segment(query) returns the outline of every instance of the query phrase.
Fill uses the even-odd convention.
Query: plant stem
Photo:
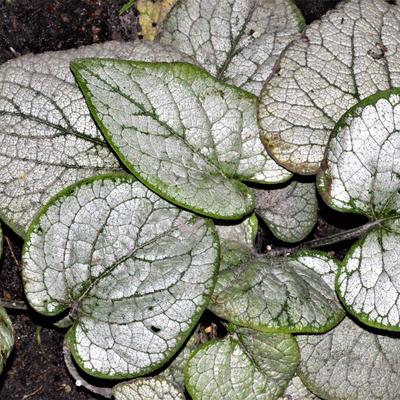
[[[7,309],[11,309],[24,311],[28,311],[28,307],[24,301],[18,300],[7,300],[0,298],[0,306],[1,306]]]
[[[75,381],[76,386],[80,387],[81,386],[85,388],[91,392],[99,395],[105,398],[112,399],[112,388],[94,386],[88,382],[80,375],[75,366],[71,355],[70,351],[64,343],[63,350],[64,360],[68,371]]]
[[[355,239],[367,233],[375,227],[381,224],[383,220],[376,221],[370,222],[358,227],[321,238],[308,241],[301,244],[297,246],[290,248],[279,248],[273,249],[265,254],[269,257],[288,256],[298,251],[306,249],[313,249],[341,242],[343,241]]]

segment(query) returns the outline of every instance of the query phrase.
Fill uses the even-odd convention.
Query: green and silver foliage
[[[215,289],[208,307],[218,316],[236,324],[267,332],[305,333],[324,332],[335,326],[345,315],[332,287],[332,277],[337,270],[337,264],[331,259],[318,253],[314,256],[312,252],[302,253],[298,256],[269,258],[256,255],[251,249],[236,242],[221,241],[221,260],[220,271]],[[329,275],[330,283],[326,281],[325,274]]]
[[[400,91],[396,90],[380,93],[364,100],[342,118],[335,130],[329,143],[323,167],[318,176],[318,187],[325,201],[332,207],[340,211],[359,213],[368,217],[377,226],[354,245],[347,255],[338,274],[337,281],[337,291],[347,309],[366,324],[392,330],[400,330],[400,281],[398,277],[398,261],[400,257],[400,197],[399,193],[400,185],[400,111]]]
[[[185,400],[185,397],[182,391],[169,381],[161,377],[157,377],[153,378],[141,378],[128,382],[121,383],[113,387],[112,392],[115,400]]]
[[[4,308],[0,306],[0,375],[8,358],[13,348],[14,344],[14,331],[10,320]]]
[[[293,181],[281,188],[268,190],[262,189],[254,189],[256,200],[255,212],[267,225],[275,236],[279,239],[286,242],[297,242],[302,240],[311,232],[317,221],[318,204],[316,194],[315,183],[302,183],[297,181]]]
[[[70,70],[70,61],[78,57],[109,57],[152,61],[157,60],[174,61],[179,60],[190,61],[190,58],[169,47],[158,44],[141,43],[135,46],[129,43],[109,42],[104,44],[82,47],[78,49],[23,56],[7,62],[0,66],[0,144],[0,217],[21,236],[25,236],[26,231],[34,216],[49,198],[67,186],[84,178],[101,173],[120,170],[120,165],[92,119],[81,92],[78,87]]]
[[[368,332],[347,318],[341,324],[331,331],[323,335],[297,336],[301,354],[301,362],[299,366],[299,375],[308,388],[317,395],[326,400],[398,400],[400,391],[400,342],[398,338]]]
[[[83,91],[92,113],[110,144],[129,169],[144,183],[163,197],[179,205],[205,215],[223,219],[238,219],[250,213],[254,208],[254,195],[241,181],[250,181],[264,183],[273,183],[287,180],[291,174],[279,166],[267,155],[259,138],[259,130],[256,118],[257,97],[242,90],[219,82],[205,71],[192,65],[180,63],[146,63],[100,59],[87,59],[72,62],[72,69]]]
[[[299,33],[304,28],[304,21],[299,11],[291,0],[180,0],[170,13],[164,24],[163,30],[160,36],[160,41],[175,47],[179,50],[191,56],[204,68],[219,79],[259,95],[264,82],[272,72],[275,63],[282,51]]]
[[[330,134],[336,123],[347,110],[361,100],[379,91],[383,91],[400,85],[400,53],[398,49],[400,6],[397,1],[377,0],[351,0],[341,2],[336,9],[329,12],[318,21],[314,22],[306,28],[302,37],[294,41],[282,55],[272,77],[266,84],[262,91],[259,111],[259,117],[262,129],[262,139],[275,159],[282,165],[291,170],[303,174],[312,174],[316,173],[323,158]]]
[[[187,389],[194,400],[219,400],[223,399],[238,400],[274,400],[280,397],[295,373],[299,360],[299,351],[296,341],[291,335],[283,334],[268,334],[242,328],[238,328],[235,333],[230,334],[222,340],[211,341],[203,345],[193,354],[188,363],[185,373],[185,381]]]
[[[69,308],[75,322],[67,334],[67,343],[78,365],[91,375],[106,378],[123,378],[139,376],[157,369],[177,352],[204,310],[214,286],[219,260],[219,244],[213,223],[181,210],[161,199],[130,176],[113,175],[98,177],[83,181],[61,192],[45,206],[30,227],[23,257],[23,275],[27,299],[35,310],[45,315],[56,315]]]

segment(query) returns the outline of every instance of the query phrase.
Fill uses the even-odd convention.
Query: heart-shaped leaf
[[[221,241],[221,265],[217,283],[208,308],[219,316],[236,324],[267,332],[283,332],[288,333],[311,332],[324,332],[332,328],[343,318],[344,314],[333,289],[332,276],[337,271],[337,264],[327,256],[304,254],[290,258],[268,258],[256,255],[247,247],[235,242]],[[327,283],[320,271],[329,271],[331,284]]]
[[[0,66],[0,217],[20,235],[24,236],[34,216],[49,198],[68,185],[87,177],[101,173],[119,170],[119,163],[100,133],[91,117],[81,93],[75,82],[69,66],[70,61],[78,57],[92,57],[97,56],[154,61],[190,60],[190,58],[168,47],[157,44],[142,43],[136,46],[129,43],[110,42],[105,44],[82,47],[78,49],[24,56],[10,61]]]
[[[70,315],[76,321],[67,334],[67,343],[76,361],[89,374],[106,378],[122,378],[139,376],[158,368],[174,355],[190,332],[204,310],[213,289],[219,260],[218,240],[212,222],[181,210],[161,199],[130,176],[117,175],[98,177],[84,181],[61,192],[46,205],[30,227],[23,257],[23,274],[27,299],[35,310],[43,314],[54,315],[70,308]]]
[[[275,159],[282,165],[291,170],[303,174],[315,174],[321,163],[330,134],[336,123],[347,110],[364,98],[392,87],[400,86],[400,53],[398,49],[400,6],[397,1],[379,0],[351,0],[341,2],[337,9],[330,11],[319,21],[314,22],[306,28],[302,37],[294,41],[283,54],[276,67],[273,75],[262,90],[259,112],[259,118],[262,129],[262,139]]]
[[[243,88],[258,95],[264,82],[272,72],[275,63],[283,49],[297,36],[304,26],[304,21],[299,11],[291,0],[185,0],[178,3],[171,12],[165,22],[160,38],[161,42],[172,45],[181,51],[193,57],[202,66],[219,79]]]
[[[301,335],[297,337],[301,353],[301,362],[299,368],[299,373],[302,380],[312,391],[323,399],[334,400],[398,400],[400,391],[400,342],[398,338],[369,332],[347,318],[334,329],[326,334],[305,336]]]
[[[400,282],[398,278],[398,261],[400,257],[400,230],[398,218],[400,217],[400,163],[400,100],[398,89],[381,93],[366,99],[345,115],[338,124],[329,143],[323,167],[318,176],[318,187],[325,201],[332,207],[341,211],[365,214],[377,227],[353,246],[344,261],[338,275],[337,286],[338,293],[347,309],[366,324],[392,330],[400,330]]]
[[[279,334],[267,334],[246,329],[239,329],[234,333],[221,340],[210,341],[199,348],[189,360],[185,374],[185,380],[187,389],[194,400],[201,400],[205,399],[214,400],[228,399],[233,400],[273,400],[279,398],[296,371],[299,360],[299,355],[296,341],[291,335]]]
[[[14,344],[14,333],[13,329],[12,324],[4,308],[0,306],[0,375],[2,371],[7,360],[13,348]]]
[[[312,230],[317,220],[318,203],[317,203],[315,183],[302,183],[295,180],[281,188],[268,190],[262,189],[254,189],[256,200],[256,206],[255,211],[257,215],[261,217],[277,238],[283,241],[292,243],[303,240]]]
[[[258,136],[259,132],[256,117],[257,97],[238,89],[221,83],[204,71],[192,65],[179,63],[146,63],[99,59],[88,59],[72,62],[72,69],[84,93],[92,113],[109,142],[128,168],[144,183],[163,197],[179,205],[205,215],[223,219],[238,219],[250,213],[254,207],[254,199],[251,191],[240,181],[271,182],[285,181],[291,174],[280,167],[266,155]]]
[[[185,400],[185,397],[182,391],[173,384],[164,378],[160,377],[154,377],[152,378],[140,378],[130,382],[123,382],[113,387],[112,392],[115,400]]]

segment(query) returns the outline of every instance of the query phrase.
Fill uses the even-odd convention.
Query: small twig
[[[24,311],[28,311],[29,309],[25,302],[20,300],[8,300],[0,298],[0,306],[2,306],[7,309],[11,309]]]
[[[68,371],[75,381],[75,385],[79,387],[81,386],[94,393],[109,399],[113,398],[112,397],[112,388],[98,387],[93,385],[88,382],[80,375],[75,366],[71,355],[70,351],[64,343],[63,350],[64,360]]]
[[[301,244],[292,248],[277,248],[270,251],[265,254],[266,256],[270,257],[287,256],[292,254],[301,250],[309,249],[313,249],[333,244],[352,239],[356,239],[365,234],[375,227],[381,224],[384,221],[380,220],[378,221],[374,221],[352,229],[341,232],[325,237],[308,241]]]
[[[11,256],[14,262],[17,266],[20,270],[21,268],[21,266],[20,262],[15,255],[14,251],[13,250],[12,244],[10,240],[6,235],[5,238],[8,247],[10,251]]]
[[[43,384],[42,383],[39,387],[32,392],[28,394],[23,396],[23,400],[27,400],[31,398],[36,396],[37,395],[41,392],[42,392],[43,388]]]

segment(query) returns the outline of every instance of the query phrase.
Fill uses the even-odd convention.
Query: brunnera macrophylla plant
[[[104,379],[133,379],[102,390],[102,396],[118,399],[184,399],[185,389],[194,400],[212,399],[263,400],[289,399],[395,399],[400,391],[398,337],[383,332],[400,330],[398,269],[399,249],[399,171],[400,89],[396,88],[400,66],[398,55],[400,8],[393,0],[348,0],[306,29],[300,13],[290,0],[182,0],[172,9],[157,42],[136,45],[112,43],[63,52],[21,57],[0,66],[0,217],[24,238],[23,275],[26,299],[38,313],[61,317],[57,325],[67,328],[64,345],[68,368],[70,354],[85,373]],[[327,204],[336,210],[364,214],[370,222],[338,238],[361,236],[341,263],[325,253],[304,248],[295,254],[261,255],[253,247],[259,215],[278,239],[292,243],[305,239],[317,220],[316,187]],[[210,341],[199,338],[195,328],[206,307],[225,323],[228,334]],[[294,178],[292,172],[317,175],[317,183]],[[4,360],[12,345],[9,334]],[[336,237],[317,242],[324,245]]]

